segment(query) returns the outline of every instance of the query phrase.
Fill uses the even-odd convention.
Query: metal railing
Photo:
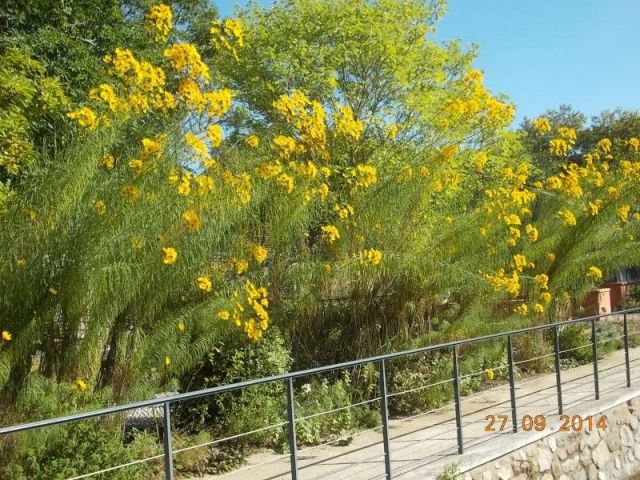
[[[575,348],[591,348],[593,375],[594,399],[600,399],[600,388],[598,362],[598,343],[614,340],[610,338],[597,341],[597,323],[600,319],[622,315],[623,335],[614,338],[623,339],[624,363],[626,374],[626,387],[631,387],[631,370],[630,366],[628,314],[640,313],[640,308],[632,309],[520,329],[381,355],[320,367],[214,387],[206,389],[121,405],[70,415],[0,428],[0,438],[12,434],[84,420],[98,418],[149,407],[161,407],[163,420],[163,454],[132,462],[126,465],[133,465],[149,460],[164,458],[165,479],[174,480],[173,455],[198,446],[174,450],[172,443],[171,406],[177,403],[244,389],[260,385],[283,382],[286,388],[287,412],[287,421],[274,426],[287,426],[291,480],[297,480],[300,469],[298,462],[298,447],[296,437],[296,422],[313,416],[297,417],[294,390],[294,380],[319,374],[348,369],[373,363],[378,365],[379,396],[360,404],[380,400],[380,410],[381,426],[369,430],[381,429],[385,472],[383,479],[392,480],[391,452],[389,430],[389,411],[388,400],[395,395],[419,390],[424,387],[397,393],[388,393],[386,364],[391,360],[412,355],[447,350],[451,352],[451,379],[423,386],[427,388],[452,381],[457,441],[457,454],[463,454],[465,446],[461,404],[461,380],[485,371],[461,376],[459,354],[460,347],[490,340],[506,340],[508,379],[510,395],[509,399],[513,433],[518,431],[516,396],[516,365],[553,355],[554,359],[558,415],[563,413],[563,394],[561,354],[575,349],[560,351],[560,330],[567,325],[590,323],[591,336],[590,343]],[[519,335],[551,329],[553,337],[553,353],[518,362],[514,361],[513,338]],[[72,478],[80,479],[119,468],[115,467]],[[440,410],[436,409],[416,415],[412,418]],[[235,435],[222,440],[228,440],[242,435]],[[258,431],[275,427],[271,425]],[[204,445],[218,443],[214,441]]]

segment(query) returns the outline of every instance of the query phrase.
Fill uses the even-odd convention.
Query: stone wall
[[[557,432],[508,455],[459,475],[458,480],[504,480],[508,479],[525,480],[610,480],[627,479],[640,473],[640,398],[636,398],[602,413],[607,415],[608,425],[606,430],[583,431],[578,433],[570,432]]]

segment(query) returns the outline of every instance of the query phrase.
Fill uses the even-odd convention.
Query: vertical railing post
[[[458,454],[462,454],[464,449],[463,446],[462,423],[461,409],[460,388],[460,380],[458,354],[458,345],[456,344],[453,348],[453,370],[452,374],[453,378],[454,395],[455,405],[455,411],[457,432]]]
[[[164,460],[165,472],[165,478],[168,480],[174,480],[173,461],[172,440],[171,417],[171,407],[170,402],[165,402],[164,405],[163,428],[164,428],[163,435]]]
[[[512,336],[508,334],[507,338],[508,360],[508,369],[509,377],[510,393],[511,411],[513,432],[517,432],[517,423],[518,425],[517,416],[516,396],[515,385],[515,375],[514,368],[513,353]]]
[[[290,460],[291,476],[292,480],[298,480],[297,449],[296,428],[295,421],[295,402],[293,380],[292,378],[287,378],[287,404],[288,426],[288,443],[290,451]]]
[[[554,350],[555,364],[556,384],[558,407],[558,414],[561,415],[563,414],[562,387],[561,380],[560,349],[559,344],[559,336],[558,327],[554,325],[553,329],[554,335]]]
[[[631,381],[630,362],[629,351],[628,330],[627,313],[623,313],[623,329],[624,349],[625,355],[626,377],[626,381],[627,387],[631,387]]]
[[[386,373],[385,360],[381,358],[379,368],[379,374],[380,404],[382,424],[383,446],[384,450],[385,468],[386,480],[392,480],[391,465],[390,446],[389,427],[388,404],[388,397],[386,377]]]
[[[594,386],[595,400],[599,400],[600,395],[599,392],[599,383],[598,360],[597,355],[598,351],[597,346],[596,324],[596,320],[594,317],[591,321],[591,333],[592,353],[592,357],[594,380]]]

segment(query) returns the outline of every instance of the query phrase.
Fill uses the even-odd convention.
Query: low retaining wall
[[[459,475],[458,480],[505,480],[509,479],[524,480],[618,480],[627,479],[640,473],[640,396],[631,400],[601,413],[607,416],[608,425],[606,430],[594,429],[590,431],[584,430],[580,432],[557,432],[496,460]]]

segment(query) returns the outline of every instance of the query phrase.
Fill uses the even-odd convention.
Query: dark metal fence
[[[386,365],[391,360],[416,354],[447,350],[451,351],[451,381],[453,385],[456,429],[457,433],[457,453],[462,455],[465,447],[461,408],[459,353],[460,347],[490,340],[506,340],[511,413],[513,433],[518,430],[516,396],[516,384],[513,340],[516,336],[528,333],[551,330],[553,338],[557,401],[558,414],[563,414],[562,380],[559,335],[564,326],[576,324],[590,324],[593,374],[594,399],[600,399],[600,388],[598,362],[597,322],[601,319],[616,316],[622,316],[623,328],[623,342],[626,376],[626,387],[631,387],[631,374],[629,350],[628,314],[640,313],[639,308],[526,328],[382,355],[268,377],[179,394],[60,417],[0,428],[0,438],[7,435],[89,419],[102,417],[149,407],[161,407],[163,414],[163,454],[151,458],[164,458],[165,479],[174,479],[172,436],[171,407],[177,403],[276,382],[282,382],[286,385],[287,405],[287,427],[291,479],[297,480],[299,473],[296,433],[296,414],[294,392],[294,380],[318,374],[343,370],[372,363],[378,365],[379,383],[379,394],[380,408],[382,439],[384,454],[385,478],[391,480],[393,474],[392,470],[389,428],[389,415]],[[73,478],[86,478],[89,474]]]

